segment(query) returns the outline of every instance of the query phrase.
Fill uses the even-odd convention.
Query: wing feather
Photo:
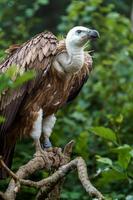
[[[10,66],[15,64],[17,67],[17,72],[21,74],[30,69],[34,69],[36,72],[36,78],[20,87],[15,90],[11,90],[9,89],[2,94],[0,98],[0,115],[2,115],[6,118],[6,122],[2,125],[0,126],[0,130],[4,130],[6,131],[7,129],[11,124],[16,115],[17,112],[24,98],[26,93],[30,93],[39,81],[41,81],[41,77],[45,76],[45,72],[48,70],[51,65],[52,60],[54,55],[55,55],[58,42],[56,38],[52,33],[48,32],[44,32],[40,34],[39,34],[20,46],[21,45],[15,45],[8,49],[9,54],[6,60],[1,64],[0,65],[0,73],[2,73],[6,72],[6,70],[10,68]]]

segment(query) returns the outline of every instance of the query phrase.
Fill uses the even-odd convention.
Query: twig
[[[2,156],[0,156],[0,164],[8,173],[17,183],[18,179],[18,178],[15,173],[12,172],[7,166],[4,162],[2,158]]]
[[[100,200],[104,199],[103,195],[92,185],[89,179],[87,171],[87,167],[85,161],[80,157],[78,158],[77,159],[77,165],[78,175],[81,182],[86,191],[90,196],[98,198]]]

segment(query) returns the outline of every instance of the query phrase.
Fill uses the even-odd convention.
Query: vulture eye
[[[77,32],[79,35],[82,31],[81,30],[77,30]]]

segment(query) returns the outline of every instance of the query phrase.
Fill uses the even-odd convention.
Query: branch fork
[[[99,200],[100,200],[104,199],[103,195],[92,185],[89,179],[87,172],[87,167],[85,161],[80,157],[74,158],[76,159],[71,160],[71,154],[73,149],[74,141],[70,141],[65,147],[63,153],[61,149],[62,148],[56,148],[58,147],[48,149],[47,151],[48,159],[45,159],[45,154],[39,155],[41,156],[36,156],[26,164],[20,167],[16,173],[12,172],[6,165],[3,160],[1,156],[0,157],[0,164],[8,173],[11,178],[11,179],[7,188],[5,192],[0,192],[0,199],[5,200],[15,200],[17,194],[20,190],[23,185],[30,187],[34,187],[34,188],[38,189],[38,192],[35,199],[38,200],[56,200],[60,199],[60,191],[65,178],[68,173],[74,169],[77,169],[79,178],[84,188],[89,195],[90,196],[95,197]],[[54,170],[54,173],[48,177],[36,182],[31,180],[29,180],[26,178],[35,172],[35,171],[42,170],[46,170],[49,168]],[[49,163],[47,163],[48,161],[49,159]]]

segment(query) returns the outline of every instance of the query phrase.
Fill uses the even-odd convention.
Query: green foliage
[[[113,153],[114,152],[118,154],[118,162],[119,166],[123,168],[123,169],[127,169],[128,166],[131,160],[131,159],[133,156],[132,154],[133,148],[131,148],[131,146],[125,144],[125,145],[117,147],[118,148],[113,149]]]
[[[77,154],[87,159],[89,154],[87,150],[89,149],[87,148],[89,139],[88,136],[88,132],[81,132],[77,139],[76,140],[76,149],[75,150]]]
[[[33,0],[29,2],[25,0],[15,1],[0,0],[0,20],[1,24],[0,31],[0,44],[1,48],[0,55],[2,58],[5,47],[6,49],[10,43],[21,43],[36,33],[41,32],[44,28],[52,30],[54,33],[58,29],[59,34],[65,35],[70,28],[76,25],[81,25],[93,28],[98,30],[100,34],[100,38],[98,41],[91,43],[88,50],[95,50],[93,57],[93,62],[94,69],[90,78],[77,99],[57,114],[58,118],[52,138],[54,145],[63,145],[71,139],[75,139],[76,141],[74,156],[81,155],[86,159],[89,173],[93,177],[92,181],[105,195],[107,200],[133,200],[133,147],[132,137],[133,125],[132,121],[133,117],[133,63],[133,35],[131,31],[130,13],[131,1],[117,0],[79,0],[63,1]],[[71,174],[66,181],[62,194],[61,199],[75,199],[87,200],[88,196],[79,184],[75,174]],[[22,164],[29,160],[34,152],[34,148],[29,140],[24,140],[17,145],[13,168],[15,170]],[[0,76],[0,91],[4,88],[14,88],[33,75],[26,73],[22,79],[18,75],[16,86],[12,77],[17,76],[12,69],[4,76]],[[18,199],[34,198],[35,190],[23,188],[24,196],[20,195]],[[44,176],[43,172],[32,177],[38,179]],[[59,11],[59,4],[60,2],[61,11]],[[60,12],[63,15],[60,17]]]
[[[16,66],[12,66],[4,73],[0,74],[0,93],[4,91],[5,91],[10,88],[11,89],[15,89],[17,87],[21,86],[21,85],[29,80],[33,79],[35,76],[35,72],[33,71],[28,71],[22,74],[20,74],[17,67]]]
[[[126,180],[130,182],[130,170],[131,158],[133,157],[132,153],[133,149],[132,147],[126,144],[122,144],[124,145],[116,145],[119,146],[114,148],[112,147],[111,146],[110,152],[117,154],[117,156],[114,160],[114,157],[113,160],[107,157],[102,157],[99,155],[96,156],[97,162],[101,163],[100,164],[100,166],[98,163],[98,166],[100,170],[101,178],[99,178],[97,184],[104,186],[108,185],[107,184],[107,183],[114,182],[121,180]],[[103,135],[98,135],[101,137],[103,137]],[[109,139],[107,138],[106,138],[107,140]],[[98,127],[97,130],[98,132]]]
[[[132,167],[133,169],[132,148],[132,135],[133,125],[132,121],[133,115],[133,80],[132,76],[133,70],[132,64],[133,60],[133,36],[131,33],[131,24],[128,18],[121,14],[122,10],[119,13],[117,5],[115,5],[114,1],[94,0],[88,0],[84,1],[72,1],[67,10],[67,15],[62,17],[62,23],[59,24],[58,28],[60,32],[65,32],[75,25],[82,25],[94,28],[100,32],[100,39],[91,45],[91,48],[97,52],[93,54],[94,68],[92,75],[81,93],[79,98],[75,101],[75,106],[71,105],[65,112],[72,121],[72,114],[81,112],[83,121],[79,120],[75,120],[75,125],[67,128],[65,124],[65,135],[68,135],[73,129],[74,137],[79,138],[83,131],[90,131],[82,141],[78,140],[78,149],[76,145],[76,154],[80,148],[87,152],[82,153],[82,155],[88,155],[88,160],[92,159],[96,155],[96,161],[93,160],[93,164],[88,161],[88,168],[90,171],[97,170],[95,182],[103,193],[108,194],[106,197],[113,199],[125,199],[130,193],[132,197],[133,178]],[[59,124],[63,128],[65,118],[62,118]],[[89,141],[86,143],[84,145],[84,141]],[[85,199],[85,195],[81,197]],[[122,1],[123,5],[126,2]],[[94,135],[90,134],[90,133],[94,133]],[[100,136],[99,138],[95,136]]]
[[[35,32],[37,31],[39,27],[37,26],[43,22],[43,18],[42,21],[40,18],[36,17],[34,17],[40,8],[40,7],[45,5],[48,4],[48,0],[33,0],[29,1],[29,2],[25,0],[16,1],[10,0],[12,1],[5,0],[1,0],[0,3],[0,11],[1,9],[0,16],[0,20],[1,24],[0,29],[0,46],[7,48],[9,45],[10,44],[14,42],[15,44],[18,43],[18,44],[21,42],[22,38],[25,39],[29,38],[29,36],[32,32],[33,30],[37,29]],[[4,42],[6,39],[6,43]],[[35,28],[35,29],[33,28],[34,26]],[[10,41],[9,39],[10,36]]]
[[[94,128],[89,129],[97,135],[101,137],[112,141],[115,142],[117,141],[116,135],[115,134],[111,129],[103,127],[92,127]]]

